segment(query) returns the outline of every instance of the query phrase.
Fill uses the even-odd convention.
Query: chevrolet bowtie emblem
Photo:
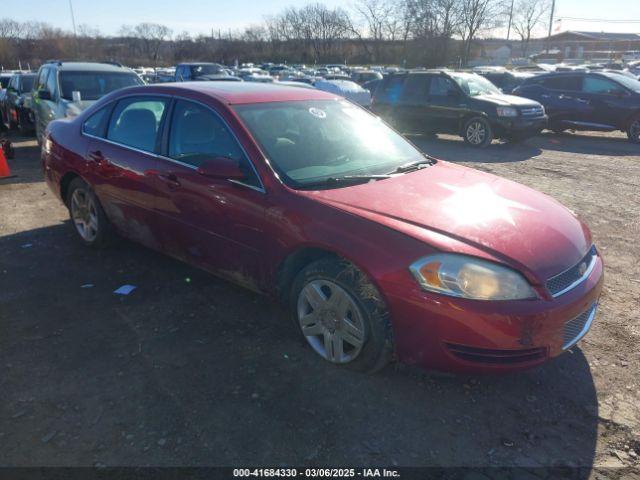
[[[584,262],[579,265],[578,270],[580,276],[584,275],[587,270],[587,264]]]

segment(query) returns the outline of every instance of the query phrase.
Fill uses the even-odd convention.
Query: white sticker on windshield
[[[310,114],[317,118],[324,119],[327,115],[325,111],[315,107],[310,107],[308,110]]]

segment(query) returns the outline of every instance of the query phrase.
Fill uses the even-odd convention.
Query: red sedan
[[[499,177],[428,157],[373,115],[337,96],[314,90],[268,84],[196,82],[127,88],[110,94],[74,119],[51,122],[43,145],[43,166],[48,184],[69,209],[73,226],[86,246],[104,246],[114,232],[252,289],[279,298],[289,306],[295,325],[314,351],[328,362],[370,372],[384,366],[394,355],[403,362],[450,371],[502,372],[535,366],[568,350],[585,335],[593,321],[603,281],[603,263],[586,226],[568,209],[542,193]]]

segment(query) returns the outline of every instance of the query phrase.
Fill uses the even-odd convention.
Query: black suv
[[[513,92],[518,95],[539,101],[544,105],[549,116],[549,127],[558,133],[569,129],[576,130],[608,131],[619,130],[625,131],[632,142],[640,144],[640,81],[618,73],[572,71],[574,72],[553,73],[542,75],[529,79]]]
[[[493,138],[522,139],[536,134],[546,126],[547,119],[543,107],[538,102],[504,94],[488,80],[476,74],[448,71],[416,70],[389,75],[376,87],[372,101],[372,110],[401,132],[408,133],[452,133],[461,135],[467,144],[478,147],[488,146]]]
[[[528,79],[533,77],[535,75],[531,73],[512,71],[505,71],[482,70],[474,72],[486,78],[490,81],[504,93],[511,94],[515,88],[519,86]]]

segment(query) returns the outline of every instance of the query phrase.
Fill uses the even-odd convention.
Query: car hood
[[[522,271],[533,281],[543,282],[548,278],[574,265],[584,256],[591,244],[590,231],[571,211],[549,196],[515,182],[469,168],[441,161],[433,166],[387,179],[349,187],[315,191],[298,191],[303,195],[332,206],[369,219],[429,243],[436,249],[458,251],[462,241],[465,253],[480,252],[485,256],[508,264]]]
[[[539,102],[526,98],[513,95],[501,94],[489,94],[485,95],[479,95],[473,98],[481,100],[500,106],[528,107],[532,107],[539,106]]]

